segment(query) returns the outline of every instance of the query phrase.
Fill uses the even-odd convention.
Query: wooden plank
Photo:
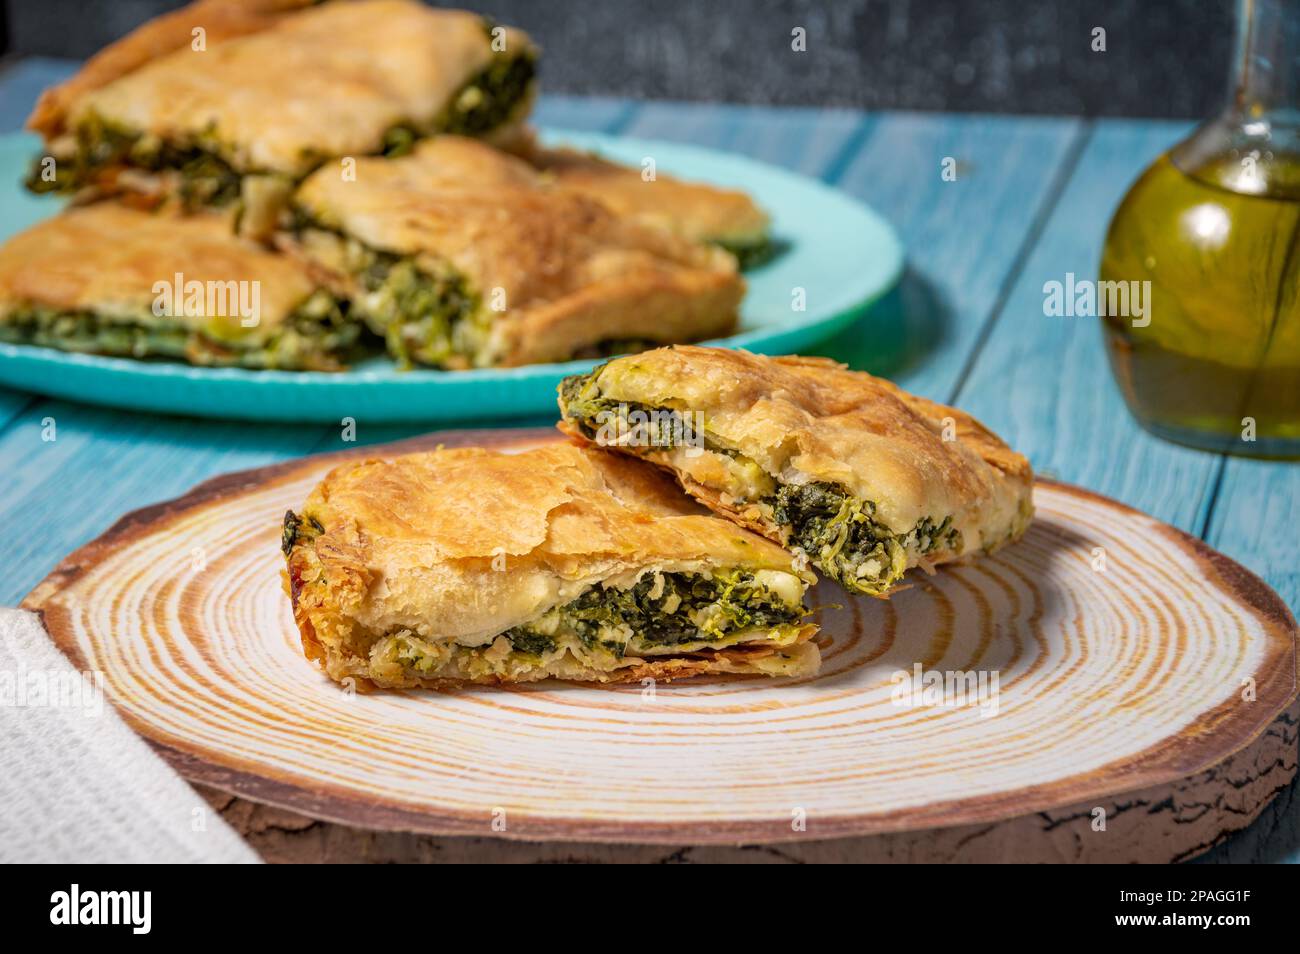
[[[881,212],[899,230],[909,258],[901,286],[859,323],[825,345],[822,352],[891,378],[917,393],[943,400],[949,397],[1027,237],[1031,234],[1037,213],[1054,198],[1056,171],[1073,156],[1081,126],[1074,120],[900,114],[881,116],[861,152],[846,165],[836,184]],[[944,182],[941,174],[945,157],[956,161],[957,180]]]
[[[0,388],[0,430],[2,430],[26,409],[38,400],[36,396],[8,388]]]
[[[1110,374],[1097,319],[1045,316],[1043,285],[1073,272],[1078,278],[1095,278],[1109,215],[1138,173],[1185,130],[1181,124],[1106,122],[1098,124],[1048,222],[1042,238],[1030,252],[970,373],[954,392],[956,401],[1028,455],[1038,470],[1121,500],[1192,533],[1200,531],[1206,515],[1218,458],[1163,442],[1145,433],[1132,419]]]
[[[1237,560],[1267,581],[1295,612],[1300,606],[1300,568],[1297,564],[1297,554],[1300,549],[1300,466],[1295,462],[1255,460],[1234,457],[1227,459],[1214,508],[1205,535],[1208,543]]]
[[[194,484],[222,472],[260,465],[307,452],[320,435],[318,426],[302,429],[128,414],[71,403],[43,401],[27,411],[0,436],[0,461],[4,461],[0,487],[0,520],[6,527],[5,573],[0,576],[0,605],[14,605],[66,553],[102,532],[125,512],[177,495]]]
[[[580,97],[545,94],[539,100],[531,118],[535,125],[553,128],[616,133],[634,118],[638,110],[637,105],[631,101],[609,97]]]
[[[847,154],[854,155],[874,125],[874,119],[860,113],[841,110],[777,109],[765,107],[674,103],[652,103],[644,106],[622,132],[626,136],[688,143],[741,154],[817,178],[831,180]]]

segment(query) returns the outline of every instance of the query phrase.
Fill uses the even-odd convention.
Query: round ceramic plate
[[[457,372],[422,370],[399,372],[386,359],[372,359],[342,374],[192,368],[188,365],[64,353],[51,349],[0,343],[0,384],[54,396],[119,407],[230,419],[335,422],[346,416],[373,422],[483,420],[543,414],[553,410],[556,385],[563,376],[591,368],[591,361]],[[650,154],[662,172],[748,191],[772,215],[772,236],[784,249],[772,262],[745,275],[749,285],[738,334],[712,343],[772,354],[797,353],[838,331],[895,284],[903,263],[902,247],[891,228],[870,209],[814,180],[739,156],[671,143],[552,131],[546,139],[597,151],[613,159],[637,165]],[[58,210],[58,200],[34,198],[15,185],[0,190],[0,240]],[[39,147],[33,136],[0,136],[0,180],[16,184]],[[805,311],[794,311],[791,306],[793,288],[804,288]]]
[[[355,694],[327,680],[305,660],[281,584],[280,520],[343,455],[329,455],[215,479],[176,501],[136,512],[66,561],[24,601],[79,668],[103,671],[107,693],[128,721],[191,779],[311,816],[365,828],[620,842],[729,843],[793,840],[993,822],[1167,783],[1217,765],[1261,736],[1296,693],[1296,624],[1275,593],[1239,566],[1182,533],[1112,501],[1061,484],[1038,485],[1036,520],[1023,540],[989,557],[920,577],[887,601],[853,597],[825,581],[809,597],[821,626],[822,671],[809,679],[728,678],[606,688],[550,682],[517,687]],[[471,443],[518,449],[558,438],[552,430],[439,433],[366,454]],[[1198,838],[1203,805],[1173,826]]]

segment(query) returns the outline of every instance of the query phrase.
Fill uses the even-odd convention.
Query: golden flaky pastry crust
[[[206,42],[212,43],[263,31],[297,9],[311,5],[314,0],[199,0],[186,6],[152,19],[88,59],[79,71],[66,81],[42,92],[26,126],[50,139],[63,132],[69,109],[88,94],[156,59],[192,44],[195,29],[203,28]]]
[[[689,242],[660,229],[623,219],[592,199],[550,188],[523,162],[475,141],[441,135],[420,142],[410,155],[397,159],[357,159],[354,182],[329,167],[308,177],[294,199],[314,220],[376,249],[424,260],[434,273],[449,263],[468,280],[492,329],[477,364],[517,365],[565,359],[607,340],[636,339],[667,343],[722,336],[733,330],[745,285],[730,256],[718,249]]]
[[[932,563],[995,547],[1022,533],[1031,515],[1032,471],[1028,462],[967,413],[907,393],[890,382],[824,358],[760,356],[741,351],[683,346],[614,359],[598,370],[595,379],[602,399],[703,414],[705,437],[750,459],[782,483],[826,482],[843,486],[859,499],[876,503],[876,518],[894,533],[905,534],[925,518],[938,522],[950,516],[963,541],[958,549],[934,553]],[[760,519],[752,508],[733,505],[710,481],[691,480],[652,446],[623,448],[673,470],[691,493],[709,505],[780,541],[782,534],[770,519]],[[561,428],[580,437],[571,421]]]
[[[177,274],[186,282],[257,283],[258,323],[246,328],[237,320],[230,322],[229,332],[243,342],[258,342],[275,332],[316,287],[300,264],[232,234],[228,217],[214,214],[177,217],[149,214],[112,202],[69,209],[9,239],[0,249],[0,320],[31,306],[71,312],[91,312],[104,322],[134,323],[149,326],[183,325],[190,328],[212,328],[208,315],[184,313],[182,301],[174,303],[170,314],[155,315],[153,306],[159,295],[158,282],[174,287]]]
[[[570,601],[594,585],[616,581],[627,583],[650,571],[695,573],[727,568],[782,571],[812,582],[783,549],[701,509],[658,471],[619,456],[566,444],[554,444],[515,454],[473,448],[453,449],[343,465],[331,471],[310,495],[298,517],[302,531],[289,548],[286,582],[306,654],[336,680],[352,677],[385,686],[444,684],[445,678],[422,679],[389,670],[372,657],[375,644],[389,633],[406,632],[435,643],[489,648],[497,635]],[[772,647],[760,646],[627,661],[622,668],[601,673],[569,659],[553,674],[566,678],[612,681],[708,671],[759,672]],[[491,672],[464,676],[460,681],[523,681],[539,674]],[[815,647],[798,650],[805,668],[816,668]],[[796,641],[805,643],[817,627],[802,625]]]
[[[28,122],[44,128],[74,127],[91,115],[120,128],[180,144],[202,143],[238,170],[304,175],[326,157],[372,154],[382,150],[385,132],[400,124],[429,124],[447,108],[455,94],[496,57],[531,50],[531,41],[520,31],[505,30],[503,49],[495,51],[482,17],[463,11],[432,9],[415,0],[340,0],[284,16],[271,14],[223,32],[200,52],[187,43],[146,62],[140,54],[156,45],[170,48],[174,41],[171,24],[122,40],[113,65],[92,64],[94,75],[78,77]],[[237,17],[227,5],[217,4],[198,13]]]
[[[549,148],[542,145],[531,132],[516,138],[508,146],[560,188],[595,198],[619,214],[662,227],[693,241],[730,243],[740,245],[761,241],[767,232],[769,221],[767,214],[744,192],[679,179],[656,170],[653,178],[646,178],[642,169],[621,165],[589,152],[571,148]]]

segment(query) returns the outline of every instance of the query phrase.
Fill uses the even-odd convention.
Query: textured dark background
[[[1217,106],[1225,89],[1235,3],[1230,0],[845,0],[818,3],[795,0],[738,0],[722,4],[693,0],[554,0],[544,3],[521,0],[468,1],[449,5],[470,7],[527,30],[545,47],[545,88],[562,92],[731,102],[1059,114],[1200,117]],[[5,0],[8,53],[84,57],[156,12],[182,5],[168,0]],[[791,51],[791,30],[798,25],[807,31],[807,52]],[[1106,29],[1107,52],[1091,51],[1091,31],[1098,26]]]

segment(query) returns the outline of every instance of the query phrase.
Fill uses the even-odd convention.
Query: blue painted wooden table
[[[981,419],[1031,459],[1036,470],[1121,500],[1206,540],[1267,580],[1295,610],[1300,604],[1300,465],[1225,458],[1163,443],[1136,427],[1110,377],[1099,330],[1090,319],[1045,317],[1042,284],[1067,275],[1094,276],[1109,215],[1138,172],[1189,128],[1179,123],[927,114],[889,114],[544,97],[536,117],[544,125],[683,141],[737,152],[819,178],[869,203],[895,225],[909,252],[902,286],[855,326],[816,349],[939,401],[959,405]],[[174,496],[212,475],[342,446],[341,431],[317,426],[263,426],[135,415],[0,390],[0,520],[5,528],[0,559],[0,604],[13,605],[67,553],[101,533],[124,512]],[[1206,856],[1216,862],[1300,860],[1300,802],[1293,784],[1245,831]],[[30,60],[9,65],[0,75],[0,133],[18,129],[40,90],[71,71],[64,61]],[[357,440],[369,443],[406,437],[420,428],[371,426],[357,424]],[[940,171],[947,156],[957,162],[956,181],[944,181]],[[51,420],[58,439],[42,439]]]

